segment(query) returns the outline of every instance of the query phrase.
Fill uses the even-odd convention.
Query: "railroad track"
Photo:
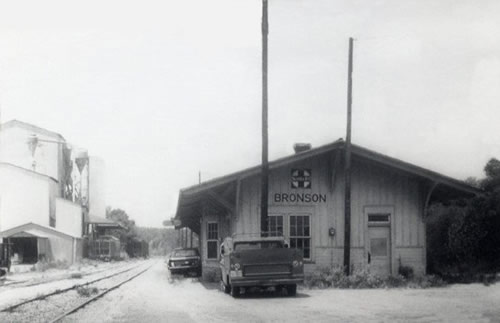
[[[102,297],[111,291],[119,287],[142,274],[152,267],[155,263],[149,263],[146,265],[142,264],[90,281],[81,284],[77,284],[70,287],[37,296],[9,306],[0,311],[0,321],[5,322],[33,322],[37,321],[44,322],[58,322],[70,314],[74,313],[88,304]],[[89,288],[92,286],[97,290],[97,294],[84,299],[78,295],[77,290],[80,288]],[[104,284],[104,286],[99,286],[99,284]]]
[[[148,267],[135,274],[129,278],[128,278],[96,295],[67,311],[54,319],[54,320],[50,321],[50,323],[54,323],[59,322],[63,319],[69,315],[74,313],[81,309],[90,303],[102,297],[106,294],[118,288],[124,284],[132,280],[145,272],[150,269],[153,265],[149,265]]]
[[[71,274],[67,274],[64,276],[60,276],[51,278],[41,281],[33,281],[32,279],[28,279],[19,281],[4,281],[2,284],[0,281],[0,287],[9,287],[16,288],[36,286],[54,282],[65,279],[71,279]],[[105,268],[94,271],[84,272],[81,273],[82,277],[89,276],[116,269],[117,268]]]

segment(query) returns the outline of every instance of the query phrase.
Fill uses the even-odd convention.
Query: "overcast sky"
[[[199,170],[204,180],[256,165],[260,162],[261,68],[261,0],[197,0],[121,1],[0,1],[0,101],[3,121],[18,119],[61,133],[70,143],[88,148],[90,154],[103,157],[107,168],[107,205],[124,209],[142,226],[158,226],[175,213],[179,189],[197,183]],[[355,37],[353,101],[353,143],[459,179],[483,175],[482,169],[490,157],[500,158],[500,0],[388,1],[270,0],[269,71],[270,159],[292,154],[293,142],[310,142],[315,147],[345,136],[348,37]]]

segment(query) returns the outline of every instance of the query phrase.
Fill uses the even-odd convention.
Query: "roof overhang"
[[[4,162],[0,162],[0,167],[6,168],[6,169],[22,173],[37,178],[49,181],[50,182],[59,183],[57,182],[59,181],[54,178],[44,174],[40,173],[9,163]]]
[[[38,230],[24,230],[13,234],[5,238],[37,238],[48,239],[49,237],[47,234]]]
[[[464,182],[441,174],[365,148],[357,145],[352,145],[351,151],[354,159],[367,160],[378,164],[428,181],[438,187],[443,191],[450,191],[456,193],[454,196],[472,196],[481,194],[482,191]],[[175,219],[182,221],[176,228],[195,225],[199,226],[200,210],[200,204],[201,200],[214,190],[219,190],[223,187],[230,185],[234,185],[238,181],[247,178],[259,175],[261,171],[260,165],[224,176],[213,179],[200,184],[185,188],[180,190],[177,210]],[[269,163],[269,170],[276,169],[320,155],[345,150],[345,142],[341,139],[332,143],[275,160]]]
[[[30,222],[25,224],[5,230],[0,233],[0,238],[26,237],[49,238],[53,236],[69,239],[79,239],[82,237],[75,236],[65,233],[53,228],[40,225],[35,223]]]
[[[85,222],[89,224],[93,224],[100,227],[109,228],[123,228],[125,227],[121,224],[112,220],[90,214],[89,214],[85,216]]]

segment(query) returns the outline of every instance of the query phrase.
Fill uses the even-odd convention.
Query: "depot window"
[[[290,215],[290,248],[295,248],[303,250],[303,258],[307,260],[311,259],[311,246],[310,223],[310,216],[306,215]]]
[[[209,222],[207,225],[207,259],[217,259],[218,243],[218,223],[214,222]]]
[[[283,236],[283,216],[281,215],[269,215],[268,220],[268,232],[269,236]]]

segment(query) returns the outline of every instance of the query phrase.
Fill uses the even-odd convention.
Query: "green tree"
[[[500,161],[495,158],[491,158],[488,162],[484,168],[484,171],[487,177],[481,181],[481,187],[488,193],[494,193],[500,191]]]
[[[482,194],[466,200],[455,200],[445,204],[435,204],[430,207],[429,216],[427,220],[428,258],[429,269],[436,272],[449,270],[453,268],[460,271],[494,271],[500,269],[500,217],[500,161],[494,158],[489,160],[484,168],[485,178],[473,181],[483,190]]]
[[[127,213],[123,210],[119,208],[113,210],[111,207],[107,207],[106,212],[106,218],[114,221],[118,223],[122,226],[122,229],[112,229],[111,234],[119,238],[121,243],[126,246],[127,241],[137,236],[135,221],[131,219]]]

